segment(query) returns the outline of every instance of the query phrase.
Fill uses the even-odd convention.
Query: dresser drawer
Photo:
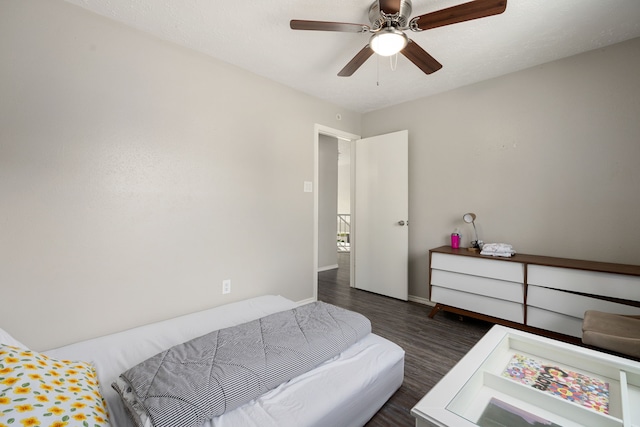
[[[436,286],[446,288],[512,301],[522,303],[524,299],[523,283],[519,283],[478,276],[475,276],[448,271],[440,270],[432,270],[431,281],[432,286]]]
[[[432,253],[431,258],[431,268],[433,269],[450,271],[460,273],[477,276],[487,277],[500,280],[523,283],[524,281],[524,265],[520,263],[493,259],[453,255],[436,253]]]
[[[536,307],[547,310],[565,314],[577,318],[582,319],[586,310],[595,310],[612,313],[631,315],[640,315],[640,307],[631,306],[617,303],[581,295],[574,294],[560,290],[529,285],[528,290],[527,305]]]
[[[582,318],[578,318],[559,313],[554,311],[549,311],[535,307],[527,306],[527,325],[575,337],[582,337]]]
[[[524,323],[524,317],[523,304],[484,296],[475,294],[437,286],[432,286],[431,300],[438,303],[471,311],[519,323]]]
[[[529,265],[527,281],[529,285],[536,285],[551,288],[569,290],[589,294],[617,298],[634,301],[640,301],[640,277],[620,274],[563,268],[533,265]]]

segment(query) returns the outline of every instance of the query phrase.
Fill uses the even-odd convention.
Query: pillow
[[[105,403],[100,393],[96,372],[91,364],[79,361],[57,360],[36,352],[8,345],[0,344],[0,426],[21,426],[71,427],[75,426],[98,427],[109,426],[108,417]]]
[[[0,328],[0,344],[4,344],[24,349],[28,349],[28,347],[18,341],[14,338],[8,333],[7,332]]]

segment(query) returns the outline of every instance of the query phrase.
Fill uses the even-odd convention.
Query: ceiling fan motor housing
[[[371,23],[371,27],[374,32],[386,26],[387,20],[390,19],[393,27],[401,29],[402,28],[407,28],[409,24],[409,20],[412,10],[412,5],[410,0],[401,0],[398,14],[386,15],[386,19],[380,9],[378,0],[374,1],[369,10],[369,19]]]

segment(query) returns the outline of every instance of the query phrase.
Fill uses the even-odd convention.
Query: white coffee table
[[[486,419],[493,417],[509,417],[508,426],[516,427],[513,417],[538,418],[563,427],[593,426],[598,427],[625,427],[640,426],[640,363],[634,361],[509,328],[497,325],[492,328],[429,393],[415,405],[411,412],[418,427],[429,426],[429,422],[439,426],[465,426],[488,425]],[[536,385],[522,383],[528,379],[519,378],[526,377]],[[608,384],[608,398],[606,394],[604,383]]]

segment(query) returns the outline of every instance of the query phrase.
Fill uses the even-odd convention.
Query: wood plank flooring
[[[338,253],[339,269],[321,272],[318,276],[318,299],[322,301],[361,313],[370,319],[374,333],[393,341],[405,350],[405,372],[403,385],[368,423],[366,427],[391,426],[415,426],[415,420],[410,413],[411,409],[471,348],[490,328],[492,324],[447,313],[440,313],[433,319],[427,318],[431,307],[415,303],[402,301],[349,287],[349,253]]]

